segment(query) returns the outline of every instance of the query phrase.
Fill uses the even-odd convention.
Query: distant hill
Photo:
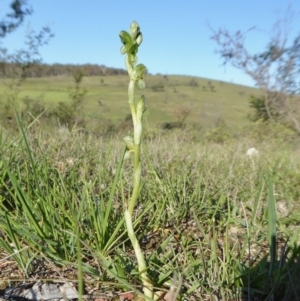
[[[257,89],[225,82],[189,76],[169,75],[145,75],[146,89],[142,91],[137,89],[136,96],[144,94],[146,98],[147,111],[145,117],[145,124],[150,127],[168,128],[183,122],[188,125],[206,129],[213,128],[225,123],[235,133],[239,128],[251,123],[247,117],[252,112],[249,103],[249,95],[259,95],[261,91]],[[94,128],[124,123],[128,121],[129,110],[127,90],[129,78],[125,70],[109,68],[100,76],[85,76],[81,85],[87,91],[81,112],[84,116],[88,128]],[[45,77],[29,78],[23,83],[18,98],[22,103],[25,98],[26,102],[35,103],[47,108],[47,114],[61,102],[70,102],[69,91],[74,85],[73,76],[65,76],[72,72],[73,68],[68,69],[67,65],[62,65],[53,75]],[[9,79],[3,79],[0,88],[0,96],[3,103],[7,97]],[[97,66],[97,72],[101,72],[101,66]],[[109,72],[114,72],[119,75],[108,75]],[[49,66],[51,70],[51,65],[45,65],[45,71]],[[76,68],[82,68],[82,66],[72,66]],[[61,72],[60,76],[53,76]]]
[[[10,77],[15,74],[18,69],[22,69],[23,75],[29,78],[36,78],[54,76],[71,76],[74,72],[81,71],[83,72],[85,76],[104,76],[119,75],[123,75],[127,74],[127,70],[123,69],[108,67],[104,65],[90,64],[84,64],[80,65],[72,64],[61,64],[57,63],[53,64],[39,64],[35,63],[24,65],[19,64],[15,63],[7,63],[2,61],[0,64],[0,77]]]

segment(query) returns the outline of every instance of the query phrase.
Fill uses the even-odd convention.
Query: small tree
[[[87,93],[87,89],[82,86],[82,81],[84,77],[84,72],[81,70],[77,70],[73,72],[74,87],[69,89],[69,97],[71,101],[70,103],[63,102],[59,102],[58,106],[55,111],[54,115],[58,118],[60,124],[67,126],[71,128],[75,125],[84,128],[85,124],[84,118],[81,113],[82,112],[83,104],[85,97]]]
[[[17,109],[17,104],[19,100],[19,94],[23,83],[26,78],[26,73],[30,67],[41,62],[41,58],[39,52],[40,47],[48,43],[53,36],[53,35],[49,27],[44,27],[38,32],[28,29],[26,36],[25,46],[21,49],[13,53],[9,53],[4,47],[0,47],[0,77],[10,79],[5,83],[7,88],[5,101],[1,100],[3,111],[1,120],[7,125],[6,121],[10,124],[14,125],[14,114]],[[27,0],[13,0],[10,6],[12,11],[4,16],[0,22],[0,39],[11,33],[23,23],[25,16],[32,14],[32,9],[27,7]]]
[[[288,22],[286,21],[291,19],[291,15],[275,23],[270,40],[266,47],[266,50],[256,54],[251,54],[245,46],[245,39],[248,31],[244,33],[240,31],[232,33],[225,29],[213,30],[212,38],[217,44],[219,48],[217,51],[224,60],[224,65],[230,61],[231,65],[243,71],[253,79],[256,84],[263,92],[263,97],[255,100],[252,97],[250,101],[252,107],[257,108],[262,112],[261,103],[265,108],[264,119],[276,122],[280,121],[292,125],[295,130],[300,134],[300,106],[295,104],[296,99],[295,94],[299,93],[300,89],[299,73],[300,69],[300,33],[289,46],[288,43],[289,39],[287,27]]]

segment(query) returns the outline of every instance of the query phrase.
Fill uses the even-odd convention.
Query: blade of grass
[[[269,174],[267,175],[268,191],[268,238],[270,247],[270,251],[271,261],[269,271],[269,276],[271,276],[273,271],[274,266],[276,261],[276,204],[275,200],[273,183]]]

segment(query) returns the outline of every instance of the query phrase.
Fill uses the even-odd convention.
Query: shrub
[[[255,96],[251,95],[249,103],[250,103],[250,107],[254,110],[253,114],[250,114],[249,117],[250,120],[255,122],[259,120],[267,121],[270,120],[270,115],[271,115],[273,119],[278,120],[280,116],[279,115],[279,114],[271,104],[269,104],[269,113],[268,113],[266,105],[266,100],[265,96]]]
[[[213,142],[215,143],[222,144],[229,141],[233,139],[233,137],[229,129],[226,125],[221,125],[223,126],[219,126],[207,132],[207,133],[205,136],[205,140],[209,142]]]
[[[265,142],[272,143],[270,142],[285,143],[289,143],[295,140],[298,134],[292,129],[280,123],[273,123],[269,121],[258,120],[250,126],[243,131],[243,135],[246,135],[251,139],[258,142]]]
[[[155,92],[163,92],[164,90],[164,84],[161,82],[159,82],[155,84],[150,88]]]
[[[87,90],[81,86],[84,75],[84,73],[80,70],[73,73],[73,78],[75,86],[74,88],[70,88],[69,93],[69,98],[71,99],[71,103],[61,102],[60,101],[54,113],[58,119],[61,125],[67,126],[71,128],[75,125],[84,128],[85,126],[85,122],[84,118],[81,114],[82,110],[83,102],[87,93]]]

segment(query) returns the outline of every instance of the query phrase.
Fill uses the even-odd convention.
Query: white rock
[[[258,155],[259,152],[256,148],[252,147],[253,148],[249,148],[246,153],[247,157],[248,155],[249,157]]]

